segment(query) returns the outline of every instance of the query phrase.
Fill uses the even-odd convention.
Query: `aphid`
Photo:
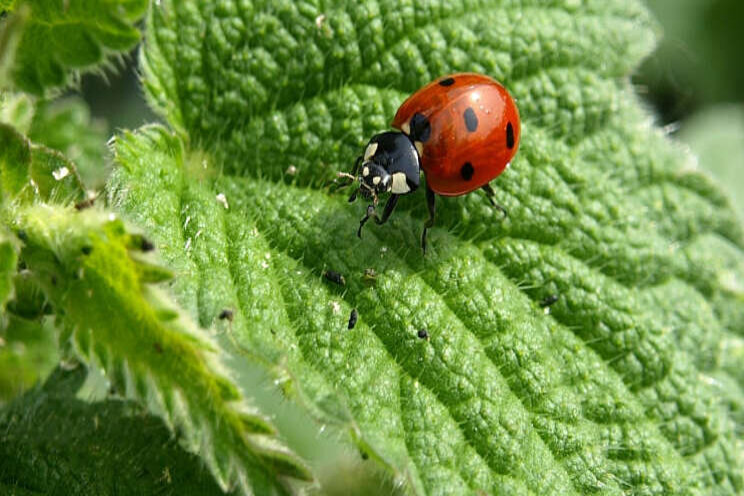
[[[220,313],[218,317],[221,320],[227,320],[230,322],[232,322],[234,318],[234,313],[232,310],[228,309],[223,309]]]
[[[354,309],[356,308],[352,309],[349,318],[348,325],[348,329],[350,330],[354,328],[357,322],[358,318],[358,313],[356,309]]]
[[[344,276],[338,272],[331,270],[327,270],[323,272],[323,277],[329,281],[341,286],[345,286],[346,282]]]
[[[557,302],[559,298],[559,294],[551,294],[542,299],[539,303],[540,306],[544,308],[552,305]]]
[[[350,174],[340,173],[339,177],[361,184],[348,200],[353,203],[358,194],[371,202],[357,232],[360,238],[364,224],[371,218],[378,224],[384,224],[393,212],[400,196],[412,193],[419,187],[421,171],[425,174],[427,204],[430,218],[425,222],[421,240],[422,250],[426,251],[427,230],[433,226],[435,214],[435,195],[460,196],[482,188],[489,202],[506,216],[506,211],[494,202],[495,194],[489,183],[508,167],[519,146],[520,136],[520,120],[515,102],[503,86],[489,77],[472,73],[460,73],[446,76],[430,83],[413,94],[399,107],[391,126],[398,130],[380,133],[372,137]],[[379,196],[390,193],[381,217],[375,211]]]

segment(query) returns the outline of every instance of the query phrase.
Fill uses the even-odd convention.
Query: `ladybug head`
[[[385,132],[376,135],[370,140],[360,161],[360,165],[357,170],[360,187],[359,192],[366,199],[373,199],[376,203],[378,196],[385,193],[406,194],[416,189],[419,181],[419,159],[418,154],[413,144],[407,136],[399,132]]]
[[[389,192],[391,188],[391,177],[384,166],[372,160],[365,160],[362,164],[359,174],[360,192],[363,198],[368,199],[372,198],[376,200],[379,195]]]

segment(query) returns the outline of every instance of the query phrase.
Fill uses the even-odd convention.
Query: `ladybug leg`
[[[370,218],[373,218],[378,225],[383,224],[388,220],[395,208],[400,195],[393,194],[387,201],[381,218],[379,217],[375,211],[374,205],[369,205],[367,209],[367,213],[360,221],[360,225],[357,234],[360,239],[361,237],[362,228]]]
[[[506,209],[502,206],[496,203],[494,199],[495,195],[494,191],[490,185],[490,183],[486,183],[482,188],[485,193],[487,198],[493,207],[500,211],[503,215],[503,219],[506,219],[508,217],[508,213]]]
[[[375,213],[374,217],[377,224],[384,224],[388,219],[394,210],[397,204],[398,199],[400,195],[392,194],[386,203],[383,213],[382,217],[379,219]]]
[[[366,214],[360,221],[359,227],[357,232],[357,236],[361,239],[362,228],[369,219],[369,218],[374,216],[376,219],[376,214],[374,209],[374,205],[369,205],[367,208],[367,212]]]
[[[421,239],[421,245],[424,256],[426,254],[427,240],[427,230],[434,225],[435,213],[435,194],[427,184],[426,193],[426,197],[429,216],[428,220],[425,222],[423,231]]]

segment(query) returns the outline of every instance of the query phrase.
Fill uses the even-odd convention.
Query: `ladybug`
[[[360,238],[364,224],[372,217],[377,224],[384,224],[393,212],[400,196],[414,192],[420,186],[420,173],[424,171],[426,182],[426,195],[429,217],[425,223],[421,239],[422,251],[426,252],[427,230],[433,226],[435,213],[435,195],[458,196],[482,189],[493,206],[500,209],[506,216],[506,211],[494,202],[494,192],[489,183],[508,167],[519,146],[520,134],[520,120],[515,102],[504,87],[490,77],[474,73],[457,73],[435,80],[417,91],[400,106],[392,123],[396,131],[388,131],[376,135],[368,142],[363,155],[358,158],[351,173],[338,173],[352,182],[358,181],[360,186],[348,199],[352,203],[359,194],[372,201],[360,223],[357,234]],[[381,217],[374,211],[380,195],[390,193]]]

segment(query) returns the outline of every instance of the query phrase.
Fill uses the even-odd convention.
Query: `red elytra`
[[[407,99],[398,110],[391,125],[413,139],[420,154],[421,166],[425,173],[427,185],[436,193],[443,196],[456,196],[468,193],[480,188],[501,174],[509,164],[518,149],[520,137],[520,121],[518,111],[513,99],[503,86],[490,77],[474,73],[459,73],[443,77],[426,85]],[[420,129],[411,129],[411,125],[417,125],[416,113]]]

